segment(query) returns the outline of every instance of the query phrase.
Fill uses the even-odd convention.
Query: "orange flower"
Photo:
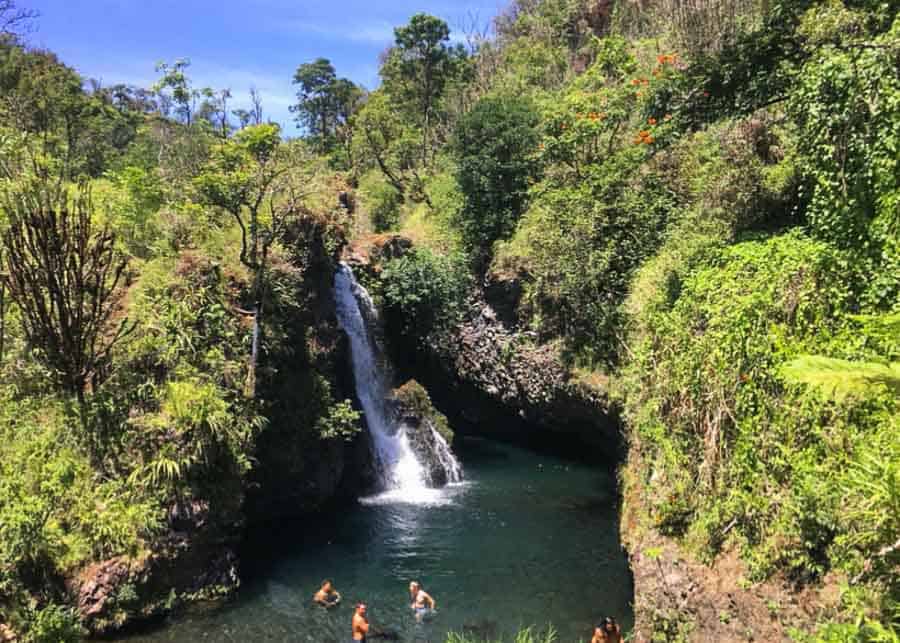
[[[632,86],[637,86],[641,84],[641,80],[636,78],[631,81]]]
[[[652,117],[648,119],[648,124],[652,126],[656,125],[657,123],[657,119]]]
[[[668,56],[664,55],[659,55],[657,58],[659,64],[662,65],[666,64],[668,61]]]
[[[646,130],[643,130],[639,132],[639,136],[644,139],[650,136],[651,134],[650,132]]]
[[[649,145],[655,142],[655,138],[653,136],[649,136],[644,139],[644,143]]]

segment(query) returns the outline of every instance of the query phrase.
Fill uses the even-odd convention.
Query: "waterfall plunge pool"
[[[393,630],[407,643],[444,643],[448,631],[470,631],[477,636],[507,640],[520,626],[553,624],[559,632],[559,643],[590,641],[591,624],[608,614],[618,617],[624,629],[632,626],[632,584],[627,562],[619,543],[616,492],[613,472],[481,439],[462,439],[455,448],[466,472],[466,481],[415,500],[377,496],[345,511],[254,533],[242,550],[244,586],[236,600],[215,611],[185,616],[152,633],[127,639],[132,643],[260,642],[347,643],[353,603],[367,601],[373,626]],[[431,620],[417,625],[408,607],[407,584],[418,578],[437,601],[438,611]],[[322,578],[332,578],[343,595],[343,605],[328,612],[310,603]]]

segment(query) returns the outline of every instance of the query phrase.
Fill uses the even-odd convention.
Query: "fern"
[[[789,382],[803,384],[823,390],[840,401],[849,396],[860,396],[872,393],[877,389],[885,387],[896,395],[900,394],[900,363],[881,364],[872,362],[856,362],[813,355],[803,355],[782,367],[781,374]]]

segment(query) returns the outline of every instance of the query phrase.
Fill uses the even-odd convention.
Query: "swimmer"
[[[322,583],[319,591],[313,597],[314,602],[327,608],[332,608],[337,606],[341,600],[340,592],[336,591],[331,580],[326,579]]]
[[[411,606],[415,613],[417,619],[423,618],[428,612],[436,610],[436,603],[432,597],[425,591],[417,581],[411,581],[409,588],[410,596],[412,601]]]
[[[621,628],[612,617],[605,617],[601,623],[596,626],[591,643],[622,643],[623,639],[621,633]]]
[[[352,621],[352,641],[355,643],[366,643],[368,633],[370,628],[367,616],[367,607],[363,602],[357,605]]]

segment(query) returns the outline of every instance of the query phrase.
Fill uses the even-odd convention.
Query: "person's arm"
[[[334,598],[332,602],[332,605],[337,605],[341,602],[342,598],[340,593],[338,591],[334,591]]]
[[[430,609],[434,610],[436,607],[436,603],[432,597],[427,593],[424,594],[426,601],[430,604]]]
[[[323,596],[321,592],[317,592],[313,598],[314,602],[320,605],[327,606],[328,604],[327,598]]]
[[[359,627],[363,634],[368,634],[370,629],[370,626],[368,621],[364,619],[362,619],[362,621],[359,626]]]

